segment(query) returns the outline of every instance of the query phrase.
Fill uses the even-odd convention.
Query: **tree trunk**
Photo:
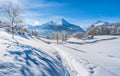
[[[58,37],[57,39],[57,45],[58,43]]]
[[[12,37],[14,40],[14,27],[12,25]]]
[[[14,19],[13,17],[12,22],[12,28],[11,26],[12,32],[12,37],[14,40],[14,22],[13,24]]]
[[[12,37],[14,40],[14,16],[12,19],[11,25],[12,23]]]

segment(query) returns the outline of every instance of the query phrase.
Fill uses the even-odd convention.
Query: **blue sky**
[[[119,22],[120,20],[120,0],[21,0],[22,3],[24,8],[24,16],[27,22],[29,22],[33,24],[41,24],[49,21],[53,19],[53,20],[56,19],[64,18],[71,22],[71,23],[82,26],[83,27],[89,26],[90,25],[98,20],[112,22]],[[14,1],[16,0],[12,0]]]

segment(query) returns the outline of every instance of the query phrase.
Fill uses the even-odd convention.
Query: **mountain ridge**
[[[58,23],[53,20],[52,20],[47,23],[41,25],[33,26],[27,26],[27,29],[30,30],[34,30],[39,31],[37,32],[41,35],[47,36],[52,34],[52,32],[59,32],[64,31],[71,35],[72,34],[76,32],[84,32],[82,33],[86,32],[79,26],[74,24],[69,23],[67,20],[63,19],[61,19],[59,23]]]

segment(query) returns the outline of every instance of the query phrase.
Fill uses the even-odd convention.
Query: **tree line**
[[[108,25],[107,25],[93,26],[93,25],[87,29],[86,34],[89,35],[120,35],[120,23],[112,23]]]

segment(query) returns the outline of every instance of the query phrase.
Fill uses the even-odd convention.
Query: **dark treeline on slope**
[[[103,24],[96,26],[92,25],[87,29],[86,34],[89,35],[120,35],[120,23],[110,23],[108,24]]]

